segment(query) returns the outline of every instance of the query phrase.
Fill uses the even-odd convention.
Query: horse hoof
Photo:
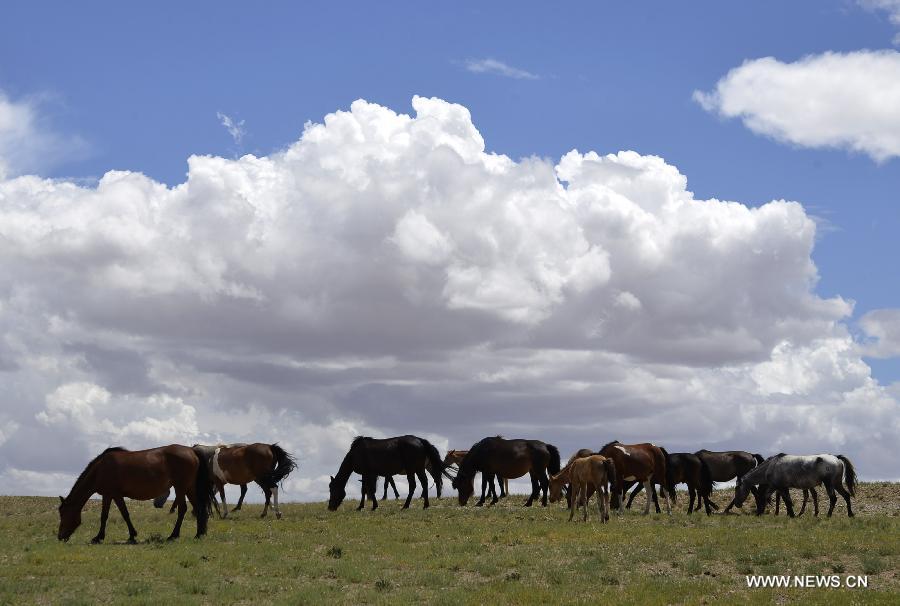
[[[276,519],[282,519],[282,515],[281,512],[276,512]]]
[[[165,540],[168,542],[172,542],[179,538],[178,535],[171,535]]]
[[[260,518],[265,518],[267,516],[267,512],[266,514],[265,512],[260,515]]]
[[[96,536],[91,540],[91,544],[98,544],[102,543],[104,537]]]
[[[127,543],[133,545],[137,543],[136,539],[133,536],[128,538]]]

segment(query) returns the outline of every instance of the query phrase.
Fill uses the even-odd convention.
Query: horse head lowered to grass
[[[120,447],[108,448],[90,462],[79,476],[67,497],[60,496],[58,540],[67,541],[81,523],[81,512],[88,499],[97,492],[102,498],[100,531],[91,541],[99,544],[105,537],[105,531],[111,502],[115,502],[128,528],[130,543],[135,542],[136,531],[131,521],[125,502],[125,497],[137,500],[150,500],[173,486],[178,507],[178,517],[169,539],[178,538],[188,502],[192,504],[197,523],[197,538],[206,533],[212,500],[212,487],[208,468],[194,449],[178,444],[141,451],[129,451]]]

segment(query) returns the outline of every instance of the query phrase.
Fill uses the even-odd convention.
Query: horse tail
[[[615,465],[613,459],[609,458],[605,458],[604,465],[607,475],[608,482],[613,486],[612,492],[615,492],[616,480],[616,470]]]
[[[857,477],[854,466],[848,458],[843,455],[837,455],[837,458],[841,460],[844,464],[844,478],[849,492],[851,496],[855,496],[855,487],[857,483]]]
[[[209,465],[207,459],[202,450],[197,447],[192,448],[198,459],[198,466],[195,481],[195,495],[194,512],[197,522],[197,535],[198,537],[206,534],[207,530],[208,521],[212,511],[214,496],[214,490]]]
[[[153,500],[153,506],[158,509],[164,508],[165,503],[169,496],[170,492],[168,489],[167,491],[154,499]]]
[[[443,475],[445,474],[445,467],[438,451],[437,448],[424,438],[420,438],[425,450],[429,465],[429,472],[434,480],[436,489],[437,497],[441,497]]]
[[[761,454],[757,453],[753,453],[752,455],[755,460],[756,460],[757,466],[763,463],[764,459]]]
[[[551,476],[559,473],[561,466],[561,460],[559,451],[557,447],[548,443],[546,446],[550,455],[550,459],[547,468]]]
[[[711,470],[705,461],[700,457],[701,470],[700,468],[700,483],[701,495],[708,498],[712,493],[715,483],[712,478]]]
[[[663,455],[664,461],[664,468],[665,466],[664,474],[665,490],[671,495],[673,504],[675,502],[676,496],[674,477],[674,473],[670,455],[665,448],[659,446],[659,449]]]
[[[297,466],[296,459],[276,443],[269,445],[274,459],[273,469],[257,481],[265,487],[270,489],[274,488],[286,478]]]

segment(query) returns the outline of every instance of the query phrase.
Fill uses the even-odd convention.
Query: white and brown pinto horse
[[[616,473],[613,505],[617,506],[620,514],[624,513],[625,495],[625,482],[635,481],[643,484],[647,494],[647,498],[643,514],[648,514],[652,497],[652,484],[660,484],[660,492],[665,499],[667,513],[671,513],[671,506],[669,497],[666,487],[673,485],[667,467],[668,454],[664,449],[651,443],[629,444],[622,444],[617,441],[612,441],[603,447],[598,453],[613,460],[616,468]]]
[[[214,486],[219,493],[222,501],[223,517],[227,517],[228,511],[224,489],[225,484],[242,485],[241,498],[236,509],[240,507],[248,483],[255,482],[262,488],[266,499],[263,511],[260,517],[266,517],[272,499],[277,520],[282,517],[278,503],[278,484],[296,468],[296,463],[293,457],[277,444],[254,443],[219,446],[214,449],[208,462],[211,469],[211,476]]]
[[[608,483],[615,484],[616,473],[614,461],[600,455],[591,454],[586,456],[575,457],[558,473],[550,477],[549,499],[551,503],[558,501],[562,495],[563,489],[567,484],[571,486],[569,502],[570,515],[569,522],[573,519],[576,505],[581,505],[583,509],[583,521],[587,521],[587,505],[591,495],[597,492],[598,508],[601,523],[609,520],[609,500]]]

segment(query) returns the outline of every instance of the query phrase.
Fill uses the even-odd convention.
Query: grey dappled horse
[[[824,485],[830,501],[828,516],[832,515],[837,499],[835,492],[839,492],[846,502],[849,518],[854,516],[851,505],[850,496],[855,496],[855,487],[857,480],[855,469],[849,459],[842,455],[821,454],[815,455],[789,455],[782,453],[768,459],[739,479],[736,489],[735,504],[739,506],[745,501],[753,486],[759,486],[757,501],[757,515],[762,515],[766,505],[773,492],[778,492],[785,504],[789,516],[794,517],[793,507],[788,488],[809,489],[819,485]]]

